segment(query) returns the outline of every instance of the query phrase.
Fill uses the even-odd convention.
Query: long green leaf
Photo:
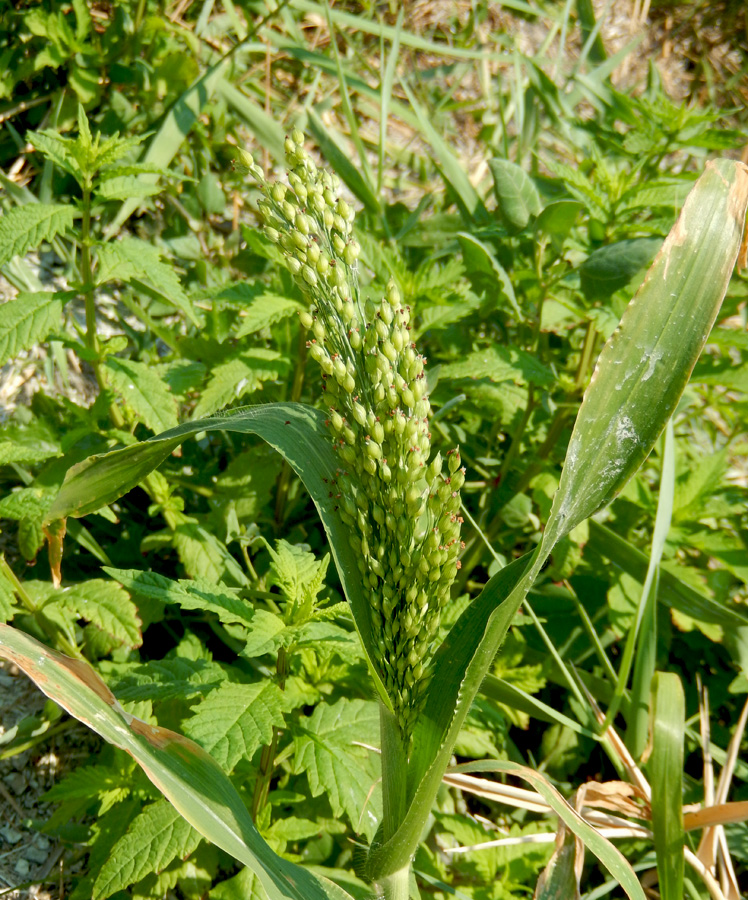
[[[575,526],[610,501],[644,460],[671,415],[719,309],[738,252],[748,200],[748,167],[722,160],[709,166],[697,183],[645,281],[627,309],[617,331],[603,349],[574,427],[561,480],[543,539],[530,560],[525,556],[494,576],[457,622],[434,658],[434,676],[415,730],[408,777],[408,807],[401,826],[388,842],[372,847],[367,864],[372,879],[401,870],[415,851],[460,728],[516,612],[556,543]]]
[[[628,306],[617,329],[603,349],[581,407],[569,445],[560,484],[543,541],[548,548],[584,520],[611,501],[645,459],[676,406],[715,321],[739,252],[748,203],[748,166],[726,160],[710,161],[689,195],[680,216],[650,268],[644,282]]]
[[[680,677],[674,673],[657,672],[653,681],[653,750],[649,766],[650,782],[652,786],[652,826],[657,857],[660,897],[664,900],[680,900],[683,896],[684,862],[683,850],[685,837],[682,804],[685,716],[685,700]]]
[[[456,766],[450,772],[468,773],[481,772],[497,772],[521,778],[532,786],[542,797],[558,817],[585,845],[609,871],[624,890],[631,900],[645,900],[644,892],[633,869],[618,849],[598,832],[594,827],[584,820],[542,774],[513,762],[503,761],[485,761]]]
[[[70,469],[47,517],[48,522],[70,516],[83,516],[111,503],[134,487],[165,460],[186,438],[204,431],[227,431],[258,435],[280,453],[302,480],[313,499],[328,536],[332,553],[380,696],[389,709],[391,704],[373,663],[373,642],[368,605],[360,585],[357,559],[348,541],[348,531],[337,513],[335,500],[331,496],[330,486],[338,466],[322,412],[300,404],[280,403],[248,408],[231,414],[192,421],[138,444],[90,458]]]
[[[68,658],[44,646],[23,632],[6,625],[0,625],[0,655],[12,661],[30,677],[46,695],[109,742],[129,753],[141,766],[149,778],[187,821],[203,836],[249,867],[258,875],[270,900],[351,900],[350,895],[331,883],[276,855],[261,837],[235,788],[217,764],[195,743],[173,732],[146,723],[126,713],[97,673],[85,662]]]

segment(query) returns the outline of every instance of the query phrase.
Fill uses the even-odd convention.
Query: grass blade
[[[682,803],[685,717],[685,700],[679,676],[674,673],[657,672],[653,686],[653,750],[649,768],[652,788],[652,824],[656,852],[661,900],[680,900],[683,896],[684,862],[684,829]]]

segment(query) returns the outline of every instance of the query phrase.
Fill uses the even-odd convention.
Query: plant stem
[[[255,821],[259,813],[266,803],[274,768],[280,729],[274,727],[270,743],[264,747],[261,757],[258,777],[256,781],[252,805],[252,816]],[[285,648],[279,648],[276,667],[278,685],[283,691],[288,671],[288,661]]]
[[[376,887],[382,900],[409,900],[410,892],[410,864],[402,869],[384,878],[376,883]]]

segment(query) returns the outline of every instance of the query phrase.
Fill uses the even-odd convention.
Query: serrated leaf
[[[526,227],[532,218],[541,212],[542,206],[538,191],[533,181],[521,167],[507,160],[498,158],[489,161],[489,165],[494,181],[494,190],[500,215],[511,230],[520,231]]]
[[[202,659],[193,660],[178,657],[161,660],[154,660],[139,666],[132,667],[125,672],[111,677],[108,683],[121,702],[149,700],[161,701],[179,698],[188,698],[196,694],[205,695],[222,684],[226,678],[226,674],[218,664]]]
[[[254,872],[248,868],[244,868],[235,876],[216,885],[208,894],[208,900],[267,900],[267,895]]]
[[[190,300],[184,291],[174,269],[168,264],[162,261],[160,252],[155,246],[134,237],[126,237],[122,239],[96,245],[96,255],[98,263],[97,284],[101,284],[111,281],[121,281],[126,282],[141,281],[153,288],[164,300],[182,311],[196,326],[201,325]]]
[[[235,338],[241,338],[258,332],[285,319],[299,311],[303,307],[299,303],[282,296],[269,293],[264,293],[253,298],[247,305],[242,307],[242,315],[235,333]]]
[[[250,684],[225,683],[211,693],[198,707],[194,715],[184,723],[185,733],[204,748],[228,774],[240,759],[250,760],[257,749],[271,742],[274,727],[281,728],[285,725],[283,714],[289,707],[281,690],[273,682],[264,681]]]
[[[359,830],[361,814],[375,780],[367,755],[367,751],[354,745],[356,741],[376,746],[379,741],[379,711],[375,702],[342,698],[332,705],[322,702],[316,708],[311,717],[301,719],[296,727],[294,765],[295,773],[306,772],[312,795],[317,796],[324,792],[327,796],[335,816],[345,813],[354,829]],[[376,826],[375,818],[370,804],[364,813],[363,823]]]
[[[47,130],[27,133],[27,140],[48,159],[61,169],[72,175],[80,184],[83,180],[86,163],[86,153],[78,142],[62,136],[52,130]]]
[[[0,466],[15,463],[31,465],[62,455],[62,451],[56,447],[30,446],[13,441],[2,440],[0,444]]]
[[[262,655],[280,646],[280,640],[273,639],[286,628],[281,618],[264,610],[255,610],[244,601],[231,594],[229,589],[199,579],[188,581],[175,581],[154,573],[105,567],[104,571],[128,588],[131,592],[168,603],[175,603],[184,609],[214,613],[225,624],[241,624],[247,628],[253,648],[262,650],[257,655]]]
[[[550,387],[555,380],[551,371],[530,354],[518,348],[494,345],[471,353],[458,362],[442,365],[439,378],[488,378],[495,382],[509,381],[520,384],[530,383],[543,387]]]
[[[51,596],[56,604],[93,624],[120,643],[132,648],[139,647],[142,643],[141,624],[136,607],[132,602],[128,593],[115,583],[101,579],[91,579],[85,582],[57,589]]]
[[[109,384],[125,401],[146,426],[155,432],[166,430],[177,425],[177,406],[174,398],[158,375],[147,364],[130,359],[108,356],[104,364],[109,376]]]
[[[125,200],[129,198],[143,198],[153,196],[160,193],[163,189],[160,184],[146,181],[131,175],[120,175],[101,181],[96,191],[97,197],[103,200]]]
[[[38,247],[43,241],[50,241],[54,237],[72,228],[75,212],[72,205],[31,203],[23,206],[12,208],[0,217],[0,265],[4,265],[15,256],[25,255],[29,250]]]
[[[135,883],[152,872],[160,872],[175,858],[184,859],[195,850],[201,839],[200,835],[167,800],[160,800],[147,807],[131,822],[126,834],[115,844],[107,861],[99,873],[94,886],[94,900],[102,900]]]
[[[457,237],[461,247],[464,259],[473,277],[475,272],[484,275],[484,282],[489,279],[485,289],[490,294],[503,295],[520,322],[524,320],[524,316],[516,299],[514,287],[508,274],[497,258],[490,246],[473,235],[466,232],[458,232]]]
[[[246,585],[248,580],[242,569],[223,543],[210,531],[197,522],[188,521],[179,523],[172,533],[172,541],[188,574],[194,578],[204,579],[215,584],[219,582],[236,585]]]
[[[0,568],[0,624],[11,621],[16,610],[15,603],[15,598],[12,586]]]
[[[15,298],[0,305],[0,365],[3,365],[22,351],[30,348],[46,338],[60,324],[63,304],[59,294],[48,292],[21,293]]]
[[[259,389],[264,381],[275,380],[288,369],[288,361],[276,351],[260,348],[255,348],[212,368],[210,379],[202,393],[193,413],[195,419],[209,415],[236,400]]]
[[[42,796],[45,802],[55,803],[79,799],[99,799],[105,804],[115,797],[122,799],[129,793],[132,785],[132,772],[128,769],[98,764],[78,767],[56,783]],[[104,812],[99,809],[99,816]]]
[[[0,500],[0,518],[6,518],[20,520],[24,518],[41,519],[47,512],[54,498],[54,489],[35,487],[25,487],[11,492]]]
[[[318,594],[323,587],[329,561],[329,554],[319,561],[312,553],[300,546],[290,544],[283,539],[276,541],[276,550],[266,543],[267,549],[271,557],[270,575],[271,583],[279,587],[285,596],[292,610],[286,621],[294,622],[298,620],[296,612],[300,610],[303,618],[308,618],[314,606]]]
[[[41,523],[41,517],[30,518],[24,517],[19,520],[18,533],[18,546],[24,558],[29,562],[34,562],[39,551],[44,546],[45,538]]]

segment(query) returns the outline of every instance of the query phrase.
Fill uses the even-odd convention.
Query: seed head
[[[431,663],[440,617],[458,568],[460,488],[465,476],[458,451],[448,451],[446,468],[438,452],[431,460],[430,409],[422,358],[409,338],[410,312],[394,279],[388,282],[379,302],[369,289],[365,301],[360,294],[358,264],[362,247],[353,235],[354,209],[339,193],[340,185],[333,172],[319,169],[303,148],[303,134],[296,129],[285,141],[288,183],[269,184],[249,155],[243,159],[265,195],[259,205],[268,238],[280,247],[287,267],[313,305],[300,313],[300,324],[310,332],[309,355],[322,369],[324,402],[329,410],[328,426],[340,469],[336,474],[336,508],[346,527],[369,602],[375,662],[390,697],[403,733],[409,736],[431,674]]]

